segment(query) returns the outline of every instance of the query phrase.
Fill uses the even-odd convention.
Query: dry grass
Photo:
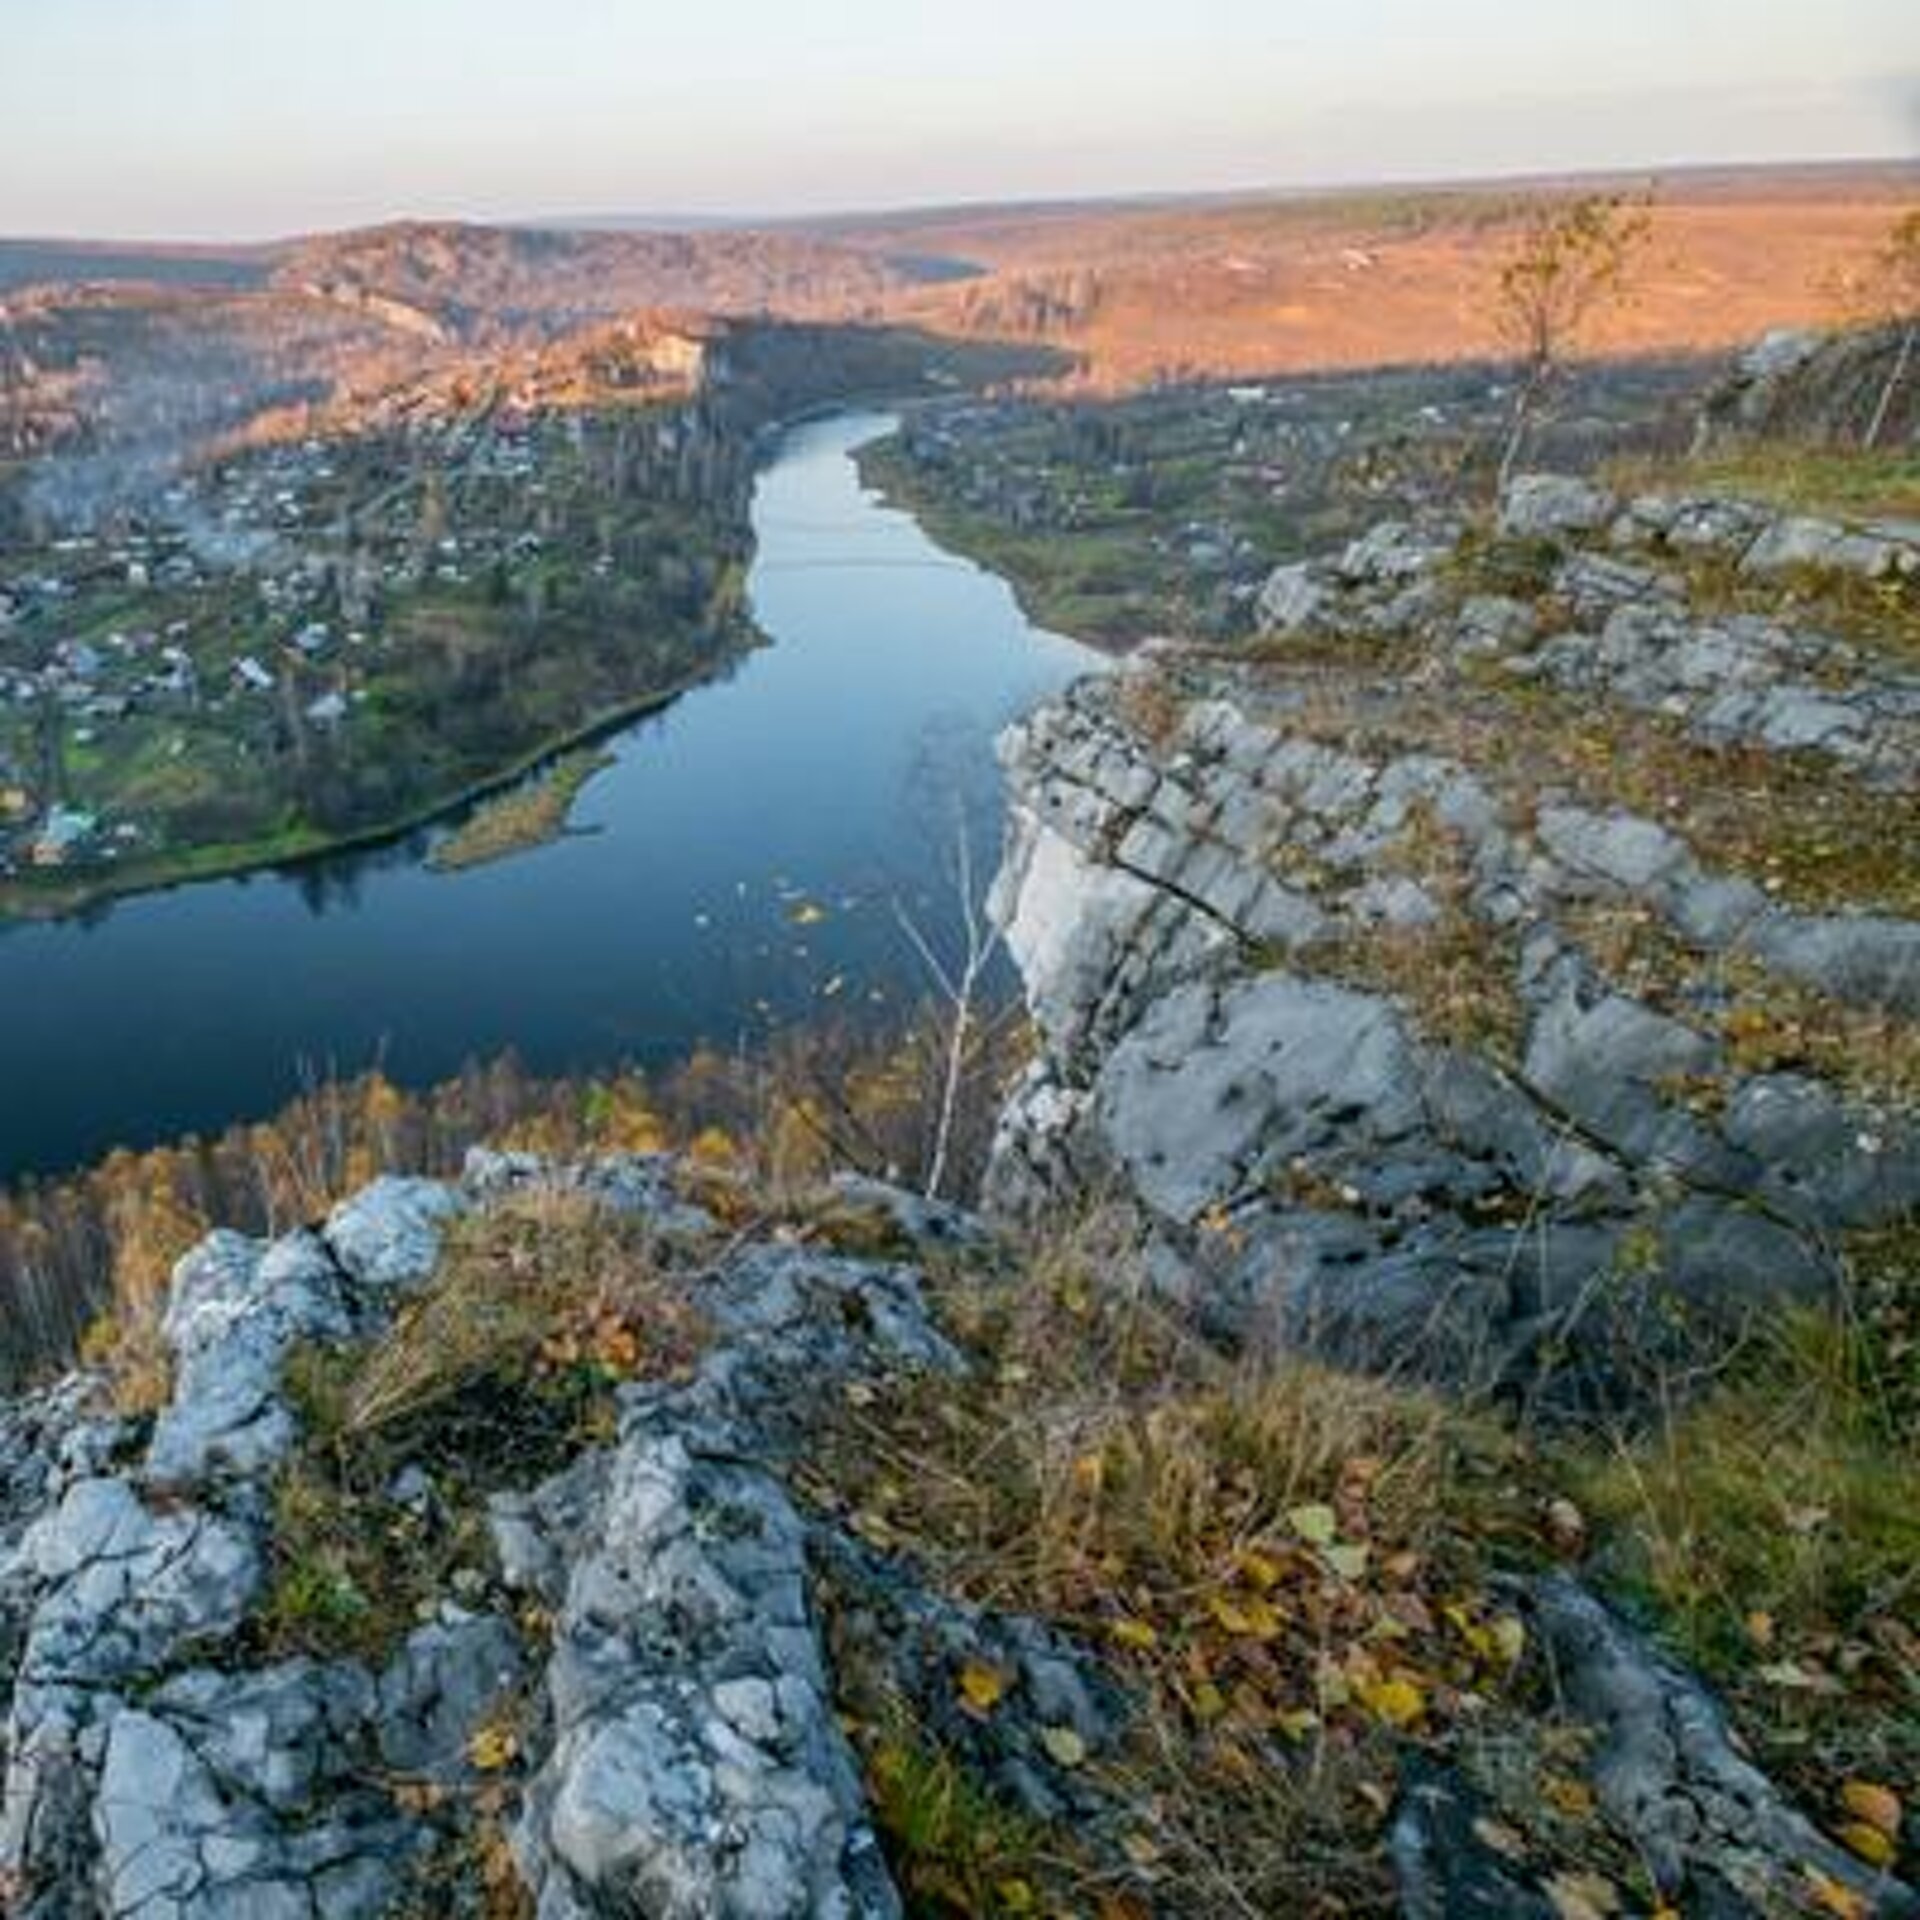
[[[1141,1813],[1127,1850],[1154,1910],[1185,1914],[1299,1910],[1378,1894],[1377,1836],[1391,1793],[1397,1739],[1436,1736],[1508,1682],[1519,1631],[1483,1585],[1486,1559],[1533,1529],[1508,1473],[1516,1456],[1503,1436],[1437,1399],[1295,1362],[1230,1362],[1187,1335],[1146,1292],[1118,1222],[1095,1219],[1036,1250],[1018,1282],[966,1281],[946,1303],[977,1364],[970,1384],[905,1382],[842,1412],[802,1477],[802,1489],[877,1546],[911,1552],[943,1587],[978,1602],[1037,1614],[1104,1648],[1144,1707],[1127,1751],[1104,1765],[1109,1789]]]
[[[1920,455],[1906,450],[1823,447],[1778,440],[1684,459],[1622,461],[1610,466],[1603,477],[1619,492],[1709,492],[1759,500],[1798,512],[1849,519],[1920,517]]]
[[[275,1485],[268,1593],[251,1632],[262,1656],[381,1657],[415,1622],[419,1609],[467,1580],[483,1580],[491,1557],[484,1524],[486,1494],[499,1486],[535,1482],[614,1431],[613,1392],[624,1380],[678,1374],[696,1357],[703,1334],[685,1282],[664,1269],[639,1225],[584,1196],[538,1192],[500,1204],[449,1227],[436,1277],[371,1347],[296,1349],[285,1375],[303,1439]],[[390,1488],[403,1464],[426,1471],[437,1496],[424,1507],[395,1501]]]
[[[698,1347],[698,1323],[683,1287],[661,1270],[644,1233],[632,1220],[578,1194],[538,1193],[457,1221],[449,1231],[436,1277],[368,1356],[346,1397],[344,1428],[352,1439],[381,1435],[426,1422],[479,1389],[533,1386],[579,1371],[611,1381],[683,1369]]]
[[[1407,1007],[1424,1034],[1438,1042],[1487,1052],[1506,1063],[1517,1060],[1524,1044],[1528,1014],[1518,990],[1518,956],[1510,934],[1481,920],[1473,911],[1469,848],[1461,836],[1442,826],[1426,803],[1416,807],[1381,869],[1415,880],[1434,899],[1438,916],[1426,926],[1355,928],[1307,949],[1300,959],[1308,966],[1362,988],[1389,995]]]
[[[1134,390],[1170,376],[1215,377],[1475,359],[1499,350],[1493,324],[1493,277],[1538,196],[1522,185],[1338,194],[1227,206],[1094,208],[1029,216],[999,208],[918,229],[909,218],[886,231],[901,249],[960,254],[991,269],[991,278],[895,296],[888,305],[943,330],[1002,331],[1022,313],[1022,295],[1067,296],[1065,312],[1044,336],[1087,357],[1081,384],[1102,392]],[[1900,174],[1879,170],[1817,183],[1774,174],[1726,184],[1681,176],[1662,182],[1651,244],[1631,298],[1598,317],[1588,346],[1596,353],[1667,352],[1744,344],[1771,326],[1831,323],[1844,313],[1835,282],[1870,257],[1912,190]]]
[[[427,866],[437,872],[457,872],[492,863],[549,843],[563,834],[580,793],[597,774],[615,763],[615,756],[603,749],[584,749],[561,757],[536,778],[482,801],[469,817],[428,855]]]
[[[1473,667],[1454,683],[1422,686],[1419,699],[1386,707],[1365,695],[1343,702],[1327,689],[1302,720],[1303,727],[1353,749],[1394,753],[1425,749],[1461,760],[1492,786],[1516,796],[1559,787],[1594,809],[1621,807],[1660,821],[1687,839],[1705,865],[1754,879],[1784,904],[1815,912],[1849,908],[1920,914],[1920,867],[1909,850],[1920,843],[1920,794],[1877,791],[1841,772],[1824,755],[1705,745],[1688,737],[1676,722]]]
[[[1839,1782],[1855,1776],[1893,1783],[1920,1773],[1920,1453],[1913,1416],[1912,1302],[1917,1293],[1911,1232],[1903,1253],[1905,1315],[1800,1318],[1765,1330],[1717,1391],[1668,1407],[1649,1429],[1570,1463],[1569,1484],[1594,1523],[1611,1577],[1653,1611],[1666,1634],[1723,1685],[1749,1738],[1818,1806],[1831,1802]]]
[[[1626,902],[1576,904],[1562,915],[1561,926],[1606,976],[1625,992],[1684,1019],[1722,1042],[1730,1070],[1739,1075],[1803,1071],[1828,1080],[1874,1111],[1901,1113],[1920,1105],[1920,1023],[1885,1010],[1843,1004],[1768,969],[1751,954],[1704,954],[1686,945],[1651,909]],[[1714,1090],[1700,1087],[1697,1097],[1711,1102]]]

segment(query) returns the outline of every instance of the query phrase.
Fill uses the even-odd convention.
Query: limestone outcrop
[[[1920,546],[1904,532],[1826,526],[1719,499],[1621,501],[1588,481],[1524,475],[1506,495],[1495,547],[1535,570],[1536,599],[1488,594],[1482,554],[1434,529],[1390,528],[1324,566],[1288,570],[1269,602],[1291,621],[1258,668],[1173,656],[1171,665],[1082,683],[1004,737],[1013,824],[994,900],[1043,1045],[1003,1121],[991,1185],[1016,1213],[1113,1184],[1137,1202],[1165,1285],[1231,1337],[1516,1393],[1619,1398],[1688,1339],[1728,1339],[1763,1302],[1816,1299],[1832,1285],[1835,1236],[1898,1219],[1920,1202],[1920,1119],[1899,1068],[1920,1008],[1920,923],[1876,903],[1797,901],[1767,865],[1732,867],[1689,841],[1689,793],[1659,811],[1556,781],[1548,734],[1612,712],[1627,759],[1644,709],[1670,762],[1739,769],[1773,759],[1874,807],[1920,782],[1920,681],[1895,652],[1800,625],[1708,610],[1687,556],[1705,551],[1738,575],[1767,572],[1791,550],[1809,582],[1880,582],[1898,614],[1920,591]],[[1857,1049],[1751,1044],[1773,1018],[1861,1025]]]

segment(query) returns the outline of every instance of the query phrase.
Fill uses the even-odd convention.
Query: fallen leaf
[[[1478,1839],[1491,1850],[1512,1861],[1524,1861],[1527,1857],[1527,1848],[1523,1836],[1513,1827],[1489,1817],[1483,1816],[1473,1822],[1473,1832]]]
[[[1118,1645],[1133,1651],[1150,1651],[1159,1645],[1159,1633],[1149,1622],[1131,1618],[1124,1618],[1110,1623],[1109,1636]]]
[[[1891,1867],[1897,1853],[1895,1843],[1884,1831],[1863,1821],[1852,1821],[1839,1826],[1838,1836],[1851,1852],[1877,1868]]]
[[[1900,1797],[1883,1785],[1861,1780],[1849,1780],[1842,1786],[1840,1798],[1843,1805],[1855,1818],[1891,1839],[1898,1839],[1904,1810]]]
[[[1370,1550],[1365,1544],[1333,1544],[1322,1549],[1322,1558],[1335,1576],[1355,1584],[1363,1578],[1370,1560]]]
[[[1517,1616],[1508,1614],[1496,1617],[1489,1629],[1493,1646],[1506,1665],[1510,1667],[1517,1665],[1524,1654],[1527,1636],[1524,1624]]]
[[[1809,1867],[1805,1870],[1810,1893],[1817,1905],[1836,1920],[1866,1920],[1869,1910],[1867,1901],[1860,1895],[1833,1877],[1815,1868]]]
[[[1040,1734],[1040,1741],[1048,1756],[1059,1766],[1070,1769],[1080,1766],[1087,1759],[1087,1749],[1083,1738],[1071,1726],[1044,1727]]]
[[[1360,1697],[1363,1704],[1379,1719],[1397,1728],[1405,1728],[1417,1722],[1426,1712],[1425,1696],[1418,1687],[1401,1675],[1360,1688]]]
[[[962,1667],[959,1678],[959,1689],[966,1704],[981,1714],[989,1713],[1004,1699],[1009,1681],[1002,1670],[982,1660],[970,1659]]]
[[[481,1772],[497,1772],[510,1764],[518,1752],[517,1740],[511,1730],[500,1726],[484,1726],[474,1734],[468,1744],[467,1757],[472,1767]]]
[[[1557,1876],[1546,1882],[1544,1889],[1561,1920],[1603,1920],[1619,1911],[1621,1903],[1618,1891],[1605,1877],[1589,1872],[1577,1872]]]
[[[1756,1669],[1756,1676],[1766,1684],[1785,1690],[1807,1691],[1830,1694],[1839,1691],[1839,1683],[1827,1674],[1792,1661],[1765,1664]]]
[[[1236,1556],[1236,1565],[1241,1575],[1251,1584],[1262,1592],[1270,1591],[1281,1579],[1283,1570],[1280,1563],[1271,1556],[1257,1549],[1246,1548]]]
[[[1285,1517],[1289,1525],[1301,1539],[1312,1545],[1323,1546],[1331,1544],[1337,1536],[1337,1517],[1332,1507],[1321,1503],[1314,1503],[1297,1506],[1288,1510]]]
[[[1259,1596],[1234,1596],[1216,1594],[1209,1600],[1209,1608],[1216,1622],[1227,1632],[1235,1637],[1268,1640],[1277,1636],[1281,1628],[1280,1616],[1271,1603]]]
[[[1558,1497],[1548,1502],[1544,1515],[1544,1530],[1550,1544],[1563,1556],[1578,1557],[1584,1547],[1587,1535],[1587,1524],[1584,1515],[1575,1503],[1563,1497]]]

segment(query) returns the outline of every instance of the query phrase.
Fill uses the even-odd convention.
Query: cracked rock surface
[[[1686,1323],[1689,1340],[1724,1341],[1761,1305],[1828,1293],[1835,1233],[1897,1221],[1920,1200],[1920,1127],[1910,1102],[1875,1090],[1876,1034],[1920,1017],[1920,923],[1881,910],[1804,911],[1697,853],[1678,820],[1508,785],[1506,775],[1451,752],[1393,749],[1299,721],[1332,683],[1385,714],[1449,697],[1445,680],[1374,685],[1362,646],[1350,671],[1174,662],[1175,717],[1143,727],[1131,673],[1080,683],[1003,737],[1013,822],[993,899],[1043,1044],[1002,1121],[989,1191],[1016,1215],[1115,1181],[1138,1205],[1164,1285],[1232,1338],[1310,1348],[1361,1368],[1576,1397],[1631,1395],[1651,1324]],[[1884,658],[1816,633],[1693,612],[1672,555],[1704,555],[1763,574],[1787,546],[1822,577],[1913,583],[1920,555],[1910,531],[1823,539],[1741,501],[1617,498],[1586,481],[1523,475],[1501,509],[1505,532],[1559,553],[1556,606],[1584,607],[1600,625],[1554,635],[1532,607],[1461,591],[1446,530],[1388,528],[1357,552],[1287,570],[1270,597],[1277,626],[1417,637],[1435,661],[1487,654],[1613,703],[1648,704],[1761,753],[1815,751],[1864,793],[1920,781],[1920,683]],[[1749,997],[1773,990],[1869,1023],[1854,1078],[1743,1055],[1728,977]],[[1652,929],[1683,977],[1657,997],[1599,957],[1581,929],[1594,922]],[[1470,957],[1469,1024],[1460,1018],[1462,954]],[[1701,697],[1673,708],[1682,680]]]

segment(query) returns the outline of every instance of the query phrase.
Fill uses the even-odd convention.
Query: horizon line
[[[1920,175],[1920,154],[1910,152],[1818,157],[1648,161],[1614,165],[1477,174],[1417,173],[1359,176],[1315,183],[1275,181],[1248,186],[1146,188],[1059,195],[1038,194],[836,206],[808,212],[575,213],[564,215],[390,214],[335,226],[319,226],[228,238],[202,236],[132,237],[123,232],[0,231],[0,244],[220,256],[271,253],[317,239],[414,227],[458,227],[501,232],[620,233],[770,232],[866,225],[934,223],[991,214],[1020,215],[1319,199],[1376,191],[1443,193],[1683,177],[1813,174],[1887,170]]]

